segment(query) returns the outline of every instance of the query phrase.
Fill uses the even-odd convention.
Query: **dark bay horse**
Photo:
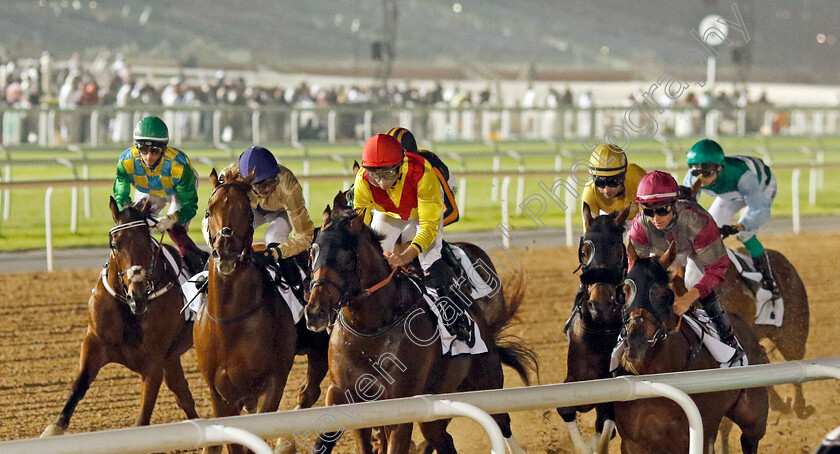
[[[601,215],[593,218],[588,207],[584,206],[583,212],[586,231],[581,240],[578,253],[582,272],[580,279],[584,292],[578,295],[567,334],[569,343],[565,383],[606,378],[610,378],[610,358],[622,326],[622,313],[624,298],[622,287],[627,268],[627,259],[623,242],[624,224],[629,213],[629,206],[614,215]],[[567,425],[576,453],[580,454],[592,452],[606,453],[613,431],[615,418],[612,403],[603,403],[557,408],[558,412]],[[596,408],[596,434],[591,441],[592,447],[588,446],[581,436],[577,421],[577,413],[589,411]]]
[[[380,236],[363,223],[364,216],[345,208],[342,195],[334,200],[337,209],[324,211],[324,224],[313,245],[313,271],[312,290],[306,310],[307,325],[314,330],[324,330],[337,318],[330,337],[330,373],[332,382],[326,398],[328,405],[462,391],[500,389],[503,385],[502,363],[513,367],[525,382],[529,382],[528,371],[536,368],[534,354],[518,341],[500,342],[500,333],[490,330],[479,309],[470,310],[489,351],[480,355],[443,356],[437,325],[417,286],[406,277],[390,269],[380,246]],[[446,430],[449,420],[420,423],[422,434],[429,444],[424,452],[456,453],[452,438]],[[413,423],[383,427],[384,443],[379,452],[392,454],[409,452]],[[506,414],[494,415],[511,450],[522,453],[510,431],[510,417]],[[372,453],[371,429],[355,430],[357,453]],[[318,452],[330,452],[337,438],[335,433],[319,438]],[[365,380],[365,386],[359,386],[359,379]]]
[[[209,268],[207,303],[203,307],[195,324],[194,335],[199,367],[210,389],[215,417],[238,415],[244,407],[250,411],[269,412],[277,410],[296,354],[306,354],[308,358],[307,380],[298,397],[299,408],[310,408],[320,396],[320,383],[327,374],[327,334],[308,332],[302,320],[296,326],[291,311],[273,285],[265,270],[246,259],[252,250],[253,216],[249,198],[251,176],[240,180],[231,175],[223,175],[221,182],[214,168],[210,176],[212,191],[208,206],[208,225],[212,251]],[[229,452],[242,452],[242,447],[228,446]],[[286,446],[293,453],[294,446]]]
[[[61,435],[69,425],[73,412],[102,367],[110,363],[118,363],[141,375],[142,383],[141,411],[135,425],[149,425],[162,380],[174,392],[178,404],[188,419],[199,418],[181,365],[180,356],[192,346],[192,322],[186,322],[181,310],[183,301],[177,279],[178,272],[163,255],[162,248],[167,248],[176,259],[180,256],[174,248],[159,243],[151,237],[148,220],[150,208],[146,199],[121,211],[112,197],[109,206],[116,225],[109,233],[111,250],[108,262],[95,285],[88,303],[89,310],[88,329],[83,341],[80,360],[81,370],[73,385],[71,394],[56,422],[45,429],[42,436]]]
[[[631,265],[624,287],[626,296],[623,351],[618,374],[648,374],[718,368],[720,364],[710,354],[694,331],[673,312],[674,293],[669,287],[669,277],[666,269],[675,258],[674,244],[659,260],[652,258],[636,258],[632,246],[628,246],[628,255]],[[621,453],[626,454],[651,454],[667,452],[689,452],[689,432],[686,416],[677,403],[663,398],[615,402],[617,428],[621,437]],[[742,434],[740,438],[742,452],[752,454],[757,452],[759,442],[765,433],[769,403],[766,387],[760,387],[698,394],[691,396],[700,411],[703,424],[704,453],[714,453],[714,443],[721,420],[725,416],[740,427]],[[748,324],[736,314],[732,315],[732,326],[752,365],[768,363],[766,355]]]

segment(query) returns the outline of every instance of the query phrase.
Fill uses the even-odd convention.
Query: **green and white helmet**
[[[133,137],[134,141],[149,141],[167,143],[169,139],[167,126],[160,118],[153,116],[147,116],[139,121],[135,126],[133,133]]]
[[[719,165],[723,163],[725,156],[721,146],[713,140],[707,139],[703,139],[693,145],[687,154],[687,164],[691,167],[698,167],[704,165]]]

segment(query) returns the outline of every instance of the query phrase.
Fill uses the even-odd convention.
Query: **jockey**
[[[687,155],[689,170],[684,179],[684,185],[690,187],[699,179],[702,190],[706,191],[715,198],[708,211],[719,226],[722,234],[727,235],[737,233],[737,238],[742,242],[752,258],[755,267],[762,275],[762,287],[772,293],[773,300],[781,297],[772,273],[768,257],[763,246],[756,236],[758,229],[770,218],[771,208],[777,189],[777,182],[769,167],[760,159],[747,156],[739,156],[725,157],[721,146],[713,140],[705,139],[693,145]],[[728,226],[733,214],[746,207],[737,224]]]
[[[179,150],[168,146],[168,127],[159,117],[149,116],[140,120],[136,125],[133,132],[134,146],[124,151],[119,158],[113,190],[114,198],[121,209],[130,204],[132,200],[130,196],[131,185],[135,187],[134,200],[151,199],[154,214],[159,215],[167,203],[170,203],[168,214],[157,221],[156,228],[162,232],[167,232],[183,258],[188,272],[194,274],[200,272],[204,267],[209,254],[199,249],[187,234],[187,228],[197,209],[197,174],[186,154]]]
[[[238,161],[227,168],[222,172],[232,172],[243,177],[253,173],[252,190],[249,195],[254,217],[253,226],[255,227],[268,223],[265,235],[266,250],[252,252],[249,257],[258,265],[264,267],[278,262],[283,259],[294,257],[309,248],[314,238],[314,226],[307,211],[301,187],[297,179],[290,170],[278,164],[274,156],[268,149],[259,146],[255,146],[245,150],[240,156]],[[205,239],[209,238],[205,227]]]
[[[440,183],[430,163],[418,154],[403,152],[402,144],[395,138],[386,134],[377,134],[367,141],[363,150],[362,169],[357,173],[354,185],[354,209],[365,210],[366,222],[374,230],[384,235],[381,245],[384,251],[393,253],[387,260],[392,267],[404,266],[419,256],[420,264],[425,273],[427,285],[437,290],[440,305],[445,296],[455,307],[441,308],[441,313],[456,312],[455,318],[448,325],[457,339],[465,341],[470,346],[474,341],[472,326],[465,312],[472,302],[463,300],[454,287],[455,277],[454,272],[441,258],[444,203],[442,199]],[[411,241],[406,248],[396,248],[396,243],[404,233]]]
[[[582,217],[583,215],[583,207],[588,207],[593,216],[601,214],[609,214],[620,211],[629,205],[628,228],[633,217],[640,211],[635,201],[637,187],[645,172],[640,166],[628,162],[625,152],[617,146],[611,144],[598,146],[590,156],[589,168],[594,181],[584,188],[582,195]],[[586,224],[584,219],[584,229]]]
[[[630,233],[630,240],[640,257],[665,254],[672,242],[676,244],[678,258],[682,261],[686,258],[701,270],[702,276],[689,292],[675,299],[674,311],[681,315],[698,299],[718,330],[721,340],[736,350],[729,364],[736,364],[743,357],[744,351],[732,333],[730,320],[715,292],[715,288],[723,279],[729,264],[729,260],[718,229],[711,215],[695,202],[688,200],[677,200],[678,186],[675,179],[670,174],[654,170],[641,179],[635,201],[641,205],[642,211],[634,218]]]
[[[442,196],[444,202],[443,225],[446,226],[458,221],[459,217],[459,210],[454,195],[457,191],[457,182],[454,176],[450,172],[448,168],[436,154],[428,150],[419,150],[413,135],[409,130],[401,127],[396,127],[389,130],[387,134],[392,136],[400,141],[404,152],[417,154],[430,162],[434,171],[441,183]]]

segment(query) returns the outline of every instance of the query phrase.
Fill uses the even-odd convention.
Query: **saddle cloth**
[[[466,316],[470,319],[474,331],[475,343],[471,349],[464,341],[457,340],[453,334],[449,332],[444,321],[444,317],[441,313],[440,309],[436,303],[438,296],[434,289],[426,287],[425,292],[421,291],[430,309],[434,314],[437,320],[442,350],[443,355],[457,356],[463,354],[469,354],[474,355],[488,352],[488,349],[481,335],[480,329],[467,312]]]
[[[724,368],[749,365],[746,353],[742,358],[738,364],[730,364],[729,362],[736,350],[720,340],[719,335],[709,316],[701,309],[694,309],[694,315],[684,314],[682,320],[692,329],[715,360],[720,363],[720,368]],[[626,349],[624,342],[623,334],[619,338],[616,346],[611,354],[610,368],[611,373],[619,367],[621,357]]]
[[[162,251],[165,258],[169,263],[173,270],[178,270],[178,284],[181,288],[182,297],[184,301],[185,308],[188,303],[188,298],[183,290],[184,286],[189,280],[190,278],[187,273],[186,267],[180,267],[180,259],[173,256],[169,248],[160,245]],[[195,321],[195,312],[182,309],[186,321]],[[158,241],[153,238],[153,241],[157,242]]]
[[[471,289],[470,294],[475,299],[481,298],[489,295],[494,291],[493,287],[482,279],[480,275],[463,249],[450,243],[449,245],[453,253],[460,263],[467,276]]]
[[[773,293],[761,287],[761,273],[754,270],[751,258],[727,248],[727,252],[730,259],[742,277],[747,280],[752,282],[751,288],[758,288],[755,292],[756,306],[756,314],[755,323],[763,325],[772,325],[778,327],[782,326],[784,314],[784,302],[782,298],[775,299],[771,298]]]
[[[182,311],[195,313],[196,319],[200,313],[201,306],[206,303],[207,293],[203,287],[209,276],[209,271],[203,271],[188,279],[181,287],[186,303]],[[276,289],[288,306],[292,314],[294,323],[297,324],[303,316],[304,306],[298,299],[290,287],[284,288],[276,285]],[[276,278],[274,270],[268,269],[272,279]],[[300,269],[301,279],[305,279],[305,274]]]

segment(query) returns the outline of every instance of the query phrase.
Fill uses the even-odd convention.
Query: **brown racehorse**
[[[489,350],[487,354],[473,355],[443,356],[436,323],[417,286],[406,277],[391,270],[380,246],[380,237],[363,223],[364,216],[345,208],[343,195],[338,195],[334,202],[337,208],[325,210],[323,226],[313,246],[313,271],[312,290],[306,310],[307,325],[314,330],[324,330],[337,318],[330,340],[330,371],[332,382],[327,395],[327,405],[461,391],[496,389],[503,387],[502,363],[511,365],[528,384],[527,370],[535,368],[533,353],[516,340],[506,344],[499,342],[499,333],[491,331],[479,309],[470,311]],[[452,438],[446,430],[449,420],[420,423],[421,430],[429,445],[424,452],[456,453]],[[383,427],[385,445],[378,452],[408,453],[413,423]],[[508,414],[493,415],[513,452],[522,452],[513,438]],[[371,429],[355,430],[357,453],[372,453]],[[319,439],[318,452],[330,452],[337,437],[332,434]]]
[[[88,330],[82,344],[80,363],[81,370],[73,385],[71,394],[56,422],[45,429],[42,436],[60,435],[69,425],[73,412],[102,367],[110,363],[118,363],[141,375],[143,387],[140,413],[136,425],[148,425],[163,379],[176,396],[177,403],[189,419],[198,417],[179,357],[192,346],[192,322],[186,322],[181,310],[183,301],[177,279],[178,272],[163,255],[162,248],[167,247],[174,257],[178,257],[177,251],[169,246],[163,246],[152,238],[147,220],[149,216],[148,198],[120,211],[115,200],[110,198],[110,209],[116,225],[110,232],[111,253],[107,265],[96,283],[88,302],[89,312]]]
[[[622,312],[624,301],[622,287],[627,268],[627,259],[623,242],[624,224],[629,212],[629,206],[614,215],[603,215],[593,218],[589,209],[584,205],[583,213],[586,231],[581,240],[578,252],[582,273],[580,278],[583,291],[578,295],[566,333],[568,337],[567,371],[565,383],[611,377],[610,368],[610,358],[622,326]],[[613,431],[615,418],[612,403],[603,403],[557,408],[558,412],[566,424],[577,453],[599,452],[606,453]],[[589,412],[593,407],[596,411],[596,433],[591,441],[592,447],[586,445],[577,426],[577,412]]]
[[[214,168],[210,176],[212,191],[208,206],[208,225],[212,251],[209,268],[207,302],[199,313],[194,329],[195,343],[199,367],[210,389],[211,402],[216,417],[239,415],[244,407],[250,411],[269,412],[277,410],[296,354],[306,354],[308,358],[307,381],[297,398],[300,408],[312,407],[320,395],[320,383],[327,374],[327,335],[309,332],[301,321],[296,328],[290,308],[275,290],[265,271],[246,258],[252,250],[253,215],[249,200],[252,176],[238,180],[232,175],[224,175],[221,183]],[[228,452],[243,452],[240,445],[228,446]]]
[[[728,312],[737,314],[750,323],[752,331],[761,339],[769,339],[786,361],[804,359],[809,330],[809,304],[806,289],[796,270],[784,255],[775,250],[767,249],[773,273],[784,301],[784,317],[781,327],[755,324],[756,304],[754,293],[756,284],[750,284],[741,277],[733,263],[729,265],[724,280],[715,290]],[[789,398],[784,401],[773,387],[769,387],[771,409],[785,413],[790,413],[792,409],[799,418],[806,419],[815,412],[815,407],[806,404],[801,383],[794,383],[795,393],[792,406]],[[685,270],[680,270],[672,278],[672,285],[679,296],[686,291],[682,274]]]
[[[676,256],[674,244],[658,261],[653,258],[636,258],[633,246],[628,246],[628,255],[631,265],[624,287],[626,296],[623,351],[620,361],[620,374],[648,374],[719,368],[720,364],[711,355],[691,328],[673,313],[674,292],[669,288],[669,277],[666,269]],[[689,432],[686,416],[675,402],[662,398],[621,402],[615,402],[616,423],[621,439],[621,454],[651,454],[667,452],[689,452]],[[691,396],[700,411],[703,425],[704,453],[714,453],[714,443],[721,420],[725,416],[739,426],[742,432],[740,439],[743,453],[752,454],[757,452],[759,442],[765,433],[769,403],[766,387],[759,387],[698,394]],[[732,326],[752,365],[767,363],[766,354],[747,324],[739,316],[732,314]]]

